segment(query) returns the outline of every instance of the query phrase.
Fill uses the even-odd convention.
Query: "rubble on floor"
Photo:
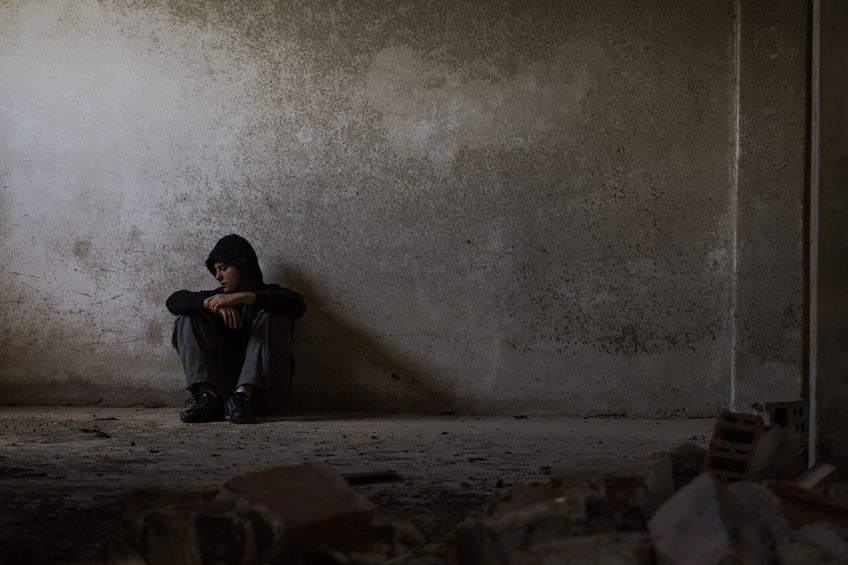
[[[708,450],[686,442],[673,451],[638,460],[603,459],[583,464],[579,469],[551,466],[549,483],[504,489],[483,516],[464,520],[444,539],[429,540],[410,522],[381,520],[377,507],[354,489],[355,484],[403,480],[392,471],[350,474],[347,481],[325,465],[308,464],[276,468],[231,478],[218,493],[146,493],[129,497],[125,505],[124,545],[113,553],[112,563],[182,564],[219,563],[293,563],[312,565],[554,564],[558,563],[628,565],[733,563],[794,565],[817,563],[848,563],[848,489],[835,468],[823,462],[806,470],[806,408],[800,401],[758,404],[751,414],[721,411]]]

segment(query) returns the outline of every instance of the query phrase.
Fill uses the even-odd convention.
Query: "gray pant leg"
[[[257,413],[268,413],[278,411],[289,396],[291,387],[291,347],[293,320],[290,316],[283,314],[273,314],[260,309],[252,325],[243,364],[237,385],[250,384],[258,387],[253,396]]]
[[[235,386],[235,382],[241,360],[240,355],[224,338],[213,313],[208,311],[202,311],[195,314],[178,316],[175,322],[172,343],[179,354],[185,373],[187,389],[202,383],[207,383],[215,386],[219,393],[228,398]]]

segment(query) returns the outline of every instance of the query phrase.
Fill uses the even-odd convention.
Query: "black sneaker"
[[[229,419],[231,423],[247,424],[255,422],[255,415],[250,397],[240,392],[236,392],[228,401]]]
[[[224,403],[220,398],[213,397],[208,391],[189,399],[185,403],[190,406],[180,413],[180,420],[187,423],[199,423],[217,421],[221,421],[225,419]]]

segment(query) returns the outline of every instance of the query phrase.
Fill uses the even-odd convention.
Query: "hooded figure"
[[[202,422],[223,420],[228,409],[231,423],[251,423],[256,414],[275,412],[280,408],[290,392],[293,361],[290,352],[294,321],[306,312],[303,297],[295,291],[265,282],[255,251],[248,241],[239,235],[232,234],[219,240],[204,263],[221,285],[213,290],[197,291],[181,290],[172,294],[166,301],[167,309],[177,316],[172,341],[180,356],[185,373],[187,386],[192,395],[188,402],[192,405],[179,416],[185,422]]]
[[[236,234],[231,234],[220,239],[211,252],[206,261],[207,268],[213,276],[216,274],[215,263],[220,262],[231,264],[239,269],[248,276],[255,287],[261,288],[264,284],[262,272],[254,249],[246,239]]]

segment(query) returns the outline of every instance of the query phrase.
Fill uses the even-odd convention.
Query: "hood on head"
[[[257,255],[249,242],[244,238],[236,234],[231,234],[220,239],[210,253],[205,263],[211,274],[215,275],[214,262],[228,263],[235,266],[248,275],[253,285],[260,286],[264,284],[262,271],[259,265]]]

